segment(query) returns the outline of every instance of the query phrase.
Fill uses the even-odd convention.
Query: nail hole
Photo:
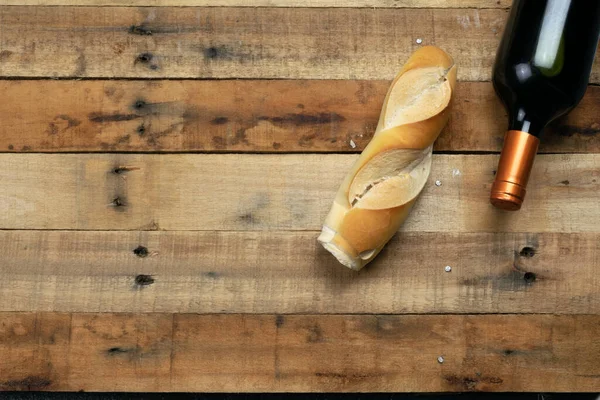
[[[149,254],[149,253],[148,249],[144,246],[140,246],[142,245],[139,246],[133,250],[133,253],[137,256],[141,258],[147,257]]]
[[[215,58],[218,54],[218,50],[214,47],[210,47],[206,49],[205,52],[206,57],[211,58]]]
[[[150,62],[153,58],[153,55],[150,53],[141,53],[143,54],[139,54],[137,58],[137,61],[142,63],[146,63]]]
[[[137,100],[134,104],[134,108],[136,109],[140,109],[146,106],[146,102],[142,100]]]
[[[524,279],[526,283],[533,283],[536,279],[536,274],[532,272],[526,272],[524,275]]]
[[[527,246],[522,249],[519,254],[523,257],[530,258],[534,256],[535,254],[535,249],[531,247]]]
[[[143,135],[146,131],[146,129],[144,125],[140,125],[137,129],[137,133],[140,135]]]
[[[117,207],[121,207],[125,205],[121,198],[117,197],[112,201],[113,206]]]
[[[155,279],[150,275],[140,274],[135,277],[135,284],[141,286],[148,286],[154,283]]]

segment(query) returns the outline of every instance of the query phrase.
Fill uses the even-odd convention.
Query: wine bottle
[[[493,83],[497,94],[503,102],[509,114],[509,125],[492,189],[490,199],[493,206],[507,210],[519,210],[525,197],[527,183],[542,132],[547,124],[572,110],[580,101],[586,90],[600,33],[600,0],[514,0],[512,7],[498,51],[493,69]]]

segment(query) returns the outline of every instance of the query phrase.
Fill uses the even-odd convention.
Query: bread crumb
[[[355,142],[351,139],[350,141],[350,145],[352,148],[356,148],[356,146]]]

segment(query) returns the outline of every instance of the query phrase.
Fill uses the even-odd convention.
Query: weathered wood
[[[492,64],[507,15],[507,10],[491,9],[370,9],[335,8],[325,9],[298,8],[160,7],[156,8],[114,7],[15,7],[0,8],[0,76],[43,77],[69,77],[222,78],[391,79],[412,52],[422,45],[436,44],[455,57],[458,67],[458,75],[461,80],[486,80],[490,78]],[[590,81],[600,82],[600,61],[596,60]],[[422,44],[415,43],[420,37]]]
[[[347,270],[316,243],[317,232],[113,232],[53,231],[0,231],[0,311],[154,312],[235,313],[566,313],[574,314],[600,313],[599,277],[600,239],[598,234],[481,234],[402,233],[392,240],[371,267],[359,273]],[[451,272],[444,272],[445,265],[453,267]]]
[[[319,230],[341,181],[357,155],[293,155],[203,154],[199,155],[53,154],[2,154],[0,158],[0,217],[0,229],[163,230]],[[433,232],[598,232],[600,172],[600,155],[578,155],[540,155],[536,159],[524,206],[520,212],[502,212],[489,205],[489,192],[498,160],[498,155],[434,155],[432,175],[403,230]],[[433,185],[436,180],[441,180],[441,186]]]
[[[46,314],[6,313],[0,315],[0,352],[5,356],[0,361],[0,390],[11,390],[237,392],[274,391],[393,391],[453,392],[474,391],[600,391],[600,346],[597,339],[600,334],[600,316],[504,315],[459,315],[410,316],[344,315],[316,316],[157,314]],[[439,355],[444,357],[443,363],[438,362]]]
[[[408,7],[413,8],[505,8],[511,5],[511,0],[344,0],[251,0],[130,0],[2,0],[3,5],[28,5],[93,6],[150,6],[154,7],[167,6],[208,6],[247,7],[345,7],[394,8]]]
[[[108,81],[9,81],[0,81],[0,92],[12,101],[0,102],[0,150],[12,152],[101,151],[156,151],[323,152],[360,152],[370,140],[378,120],[382,102],[389,85],[388,81],[293,80],[287,81]],[[505,111],[493,90],[491,83],[475,82],[460,82],[458,87],[450,124],[436,143],[436,151],[500,151],[507,122]],[[600,106],[600,87],[590,86],[581,104],[566,118],[549,128],[539,152],[600,152],[600,128],[597,110]]]

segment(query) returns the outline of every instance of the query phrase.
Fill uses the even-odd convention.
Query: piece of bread
[[[426,183],[431,169],[433,144],[448,120],[452,95],[454,91],[456,78],[456,67],[451,57],[439,48],[427,45],[414,52],[393,81],[386,96],[375,134],[349,172],[338,190],[332,207],[325,221],[318,241],[344,265],[358,271],[374,258],[397,231],[408,215],[412,206]]]

